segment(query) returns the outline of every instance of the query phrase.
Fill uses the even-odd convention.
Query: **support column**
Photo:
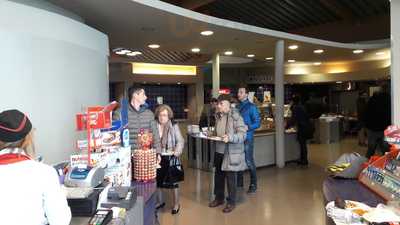
[[[392,123],[396,125],[400,125],[400,88],[399,90],[400,84],[400,48],[400,1],[396,0],[392,0],[390,3],[391,9],[390,13],[391,17],[391,80],[392,114]]]
[[[219,54],[214,54],[212,60],[212,96],[214,97],[218,97],[219,93],[220,85],[220,61]]]
[[[284,124],[284,40],[280,40],[276,42],[275,51],[275,106],[275,127],[276,133],[275,139],[276,163],[279,168],[283,168],[285,165],[285,160],[284,131],[285,131]]]

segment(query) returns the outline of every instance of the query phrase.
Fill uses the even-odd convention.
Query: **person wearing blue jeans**
[[[245,160],[248,168],[250,172],[250,185],[247,193],[252,193],[256,192],[257,188],[257,184],[256,167],[254,159],[254,131],[260,127],[260,121],[261,121],[259,112],[256,106],[248,100],[248,89],[245,87],[240,87],[238,90],[238,98],[240,102],[238,109],[244,121],[248,128],[245,143]],[[243,176],[243,172],[239,172],[237,179],[238,187],[244,187]]]

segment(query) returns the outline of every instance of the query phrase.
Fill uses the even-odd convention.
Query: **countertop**
[[[156,188],[156,183],[155,181],[146,183],[137,182],[133,181],[131,185],[132,186],[136,187],[137,192],[137,196],[138,198],[142,198],[145,203],[149,200],[156,191],[157,187]],[[87,225],[90,219],[89,217],[73,217],[71,221],[70,225]],[[120,219],[113,219],[110,223],[110,225],[118,225],[123,224],[123,221]]]

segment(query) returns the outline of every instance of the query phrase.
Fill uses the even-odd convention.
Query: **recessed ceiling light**
[[[364,52],[364,50],[358,49],[357,50],[353,50],[353,53],[356,54],[360,54]]]
[[[247,54],[247,57],[252,58],[256,56],[253,54]]]
[[[293,63],[297,61],[296,60],[288,60],[289,63]]]
[[[317,49],[313,51],[313,52],[317,54],[321,54],[325,51],[322,49]]]
[[[191,51],[195,53],[196,53],[200,52],[200,48],[192,48]]]
[[[119,55],[123,55],[126,54],[131,53],[131,51],[126,49],[121,49],[123,50],[120,50],[116,52],[115,53]]]
[[[266,57],[268,58],[264,58],[267,60],[273,60],[273,57]]]
[[[223,53],[226,55],[233,55],[233,52],[231,51],[227,51]]]
[[[384,55],[386,53],[382,52],[378,52],[375,54],[379,56],[380,55]]]
[[[131,56],[142,55],[142,52],[136,51],[134,51],[129,53],[128,52],[127,56]]]
[[[214,35],[212,34],[215,32],[211,31],[203,31],[202,30],[201,35],[206,36]]]
[[[156,44],[151,44],[147,46],[150,48],[155,49],[160,48],[160,45]]]
[[[322,64],[321,62],[314,62],[313,65],[318,66]]]
[[[295,50],[298,49],[298,45],[290,45],[288,48],[291,50]]]

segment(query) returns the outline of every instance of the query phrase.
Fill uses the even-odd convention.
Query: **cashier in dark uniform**
[[[32,125],[27,116],[17,110],[8,110],[0,113],[0,212],[0,224],[9,225],[42,225],[46,224],[55,225],[69,225],[71,218],[71,213],[67,203],[66,197],[60,186],[58,176],[54,168],[39,162],[33,160],[34,155]]]

